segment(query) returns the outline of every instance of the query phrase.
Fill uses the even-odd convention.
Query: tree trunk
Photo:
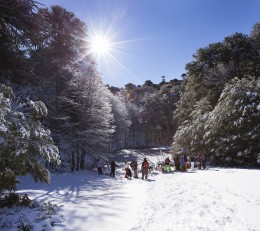
[[[76,171],[79,171],[80,167],[79,169],[80,163],[80,157],[78,144],[77,143],[76,154]]]
[[[73,172],[75,169],[75,160],[74,149],[71,154],[71,171]]]
[[[80,168],[82,171],[85,167],[85,152],[83,149],[80,157]]]

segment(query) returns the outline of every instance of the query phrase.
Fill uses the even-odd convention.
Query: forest
[[[67,168],[76,171],[86,168],[86,159],[96,153],[108,155],[122,149],[152,147],[171,146],[173,155],[178,154],[205,153],[212,164],[230,166],[244,166],[259,167],[260,161],[260,21],[254,24],[249,35],[237,32],[224,38],[221,42],[209,44],[206,48],[199,48],[193,56],[193,61],[186,64],[186,72],[178,79],[173,79],[167,82],[163,79],[158,85],[149,80],[139,86],[129,82],[122,88],[107,85],[103,82],[94,59],[89,53],[89,45],[86,40],[88,33],[87,25],[70,12],[60,6],[44,7],[33,0],[24,1],[16,0],[11,1],[1,0],[0,5],[0,192],[14,189],[17,181],[16,177],[30,173],[36,181],[49,182],[50,178],[49,169],[61,170]]]

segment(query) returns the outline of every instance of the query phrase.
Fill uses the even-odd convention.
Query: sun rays
[[[105,30],[103,25],[95,26],[91,21],[90,32],[91,32],[87,40],[89,49],[87,54],[92,56],[96,62],[98,70],[103,77],[116,80],[118,78],[123,78],[124,76],[123,72],[127,72],[131,76],[129,82],[132,80],[136,82],[141,82],[140,78],[135,74],[124,64],[126,59],[132,59],[134,58],[130,51],[133,44],[140,41],[148,39],[148,38],[122,40],[118,39],[119,35],[120,34],[118,30],[116,32],[112,29],[113,23],[106,28]]]

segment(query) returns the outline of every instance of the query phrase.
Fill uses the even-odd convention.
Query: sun
[[[90,50],[92,54],[99,56],[104,56],[110,53],[110,52],[112,48],[112,44],[109,38],[105,35],[96,35],[95,37],[91,38],[90,45]]]
[[[85,40],[87,43],[87,51],[86,55],[92,57],[97,67],[98,72],[104,75],[108,73],[112,76],[115,72],[118,73],[124,70],[129,74],[135,79],[140,82],[139,78],[125,65],[124,66],[123,60],[126,56],[130,57],[129,48],[129,44],[143,40],[145,38],[138,39],[134,39],[122,40],[118,38],[120,34],[117,30],[113,31],[113,23],[106,28],[101,24],[97,27],[90,19],[90,32],[88,36]]]

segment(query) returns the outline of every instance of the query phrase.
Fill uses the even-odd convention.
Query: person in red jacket
[[[146,158],[144,158],[144,161],[142,163],[142,179],[147,179],[148,175],[149,164]]]

